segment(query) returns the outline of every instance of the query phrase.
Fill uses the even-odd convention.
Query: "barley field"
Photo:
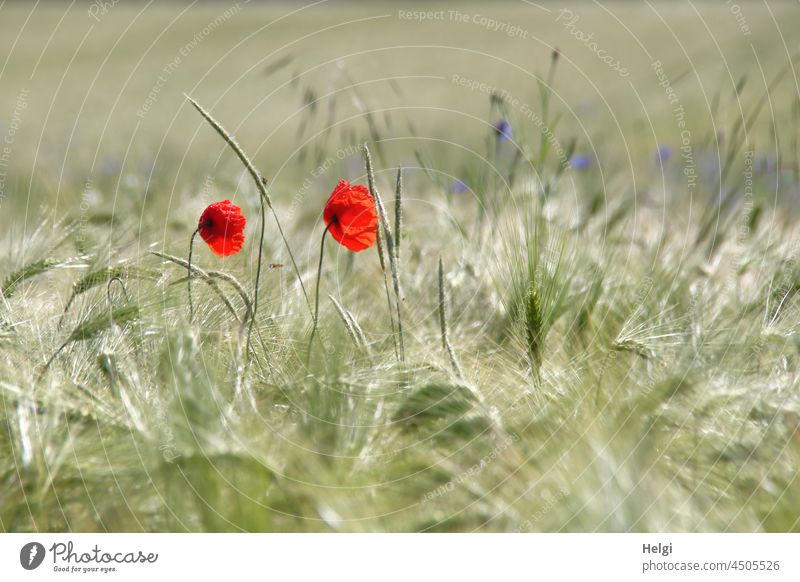
[[[521,532],[800,531],[800,98],[798,59],[800,14],[795,3],[675,2],[300,2],[6,2],[0,4],[0,526],[5,532],[154,531]],[[356,253],[341,245],[323,212],[339,180],[364,186],[378,240]],[[220,259],[195,231],[207,206],[228,199],[246,218],[242,250]]]

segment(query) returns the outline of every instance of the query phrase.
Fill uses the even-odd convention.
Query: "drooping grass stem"
[[[111,295],[111,289],[112,283],[117,282],[121,288],[123,292],[126,302],[130,302],[130,297],[128,293],[127,288],[122,278],[118,276],[113,276],[115,277],[110,278],[107,284],[107,296],[108,302],[110,307],[113,307],[113,303]]]

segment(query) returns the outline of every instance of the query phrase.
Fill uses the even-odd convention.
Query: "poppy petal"
[[[239,207],[233,204],[228,199],[208,206],[202,214],[198,224],[201,236],[215,254],[222,257],[228,256],[238,253],[244,245],[244,231],[246,220]]]
[[[366,187],[362,185],[352,185],[345,180],[340,180],[329,198],[324,211],[323,218],[331,234],[335,240],[350,250],[356,252],[366,249],[373,245],[377,237],[377,213],[374,201]]]

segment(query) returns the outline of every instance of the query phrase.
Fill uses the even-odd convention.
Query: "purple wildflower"
[[[658,146],[656,153],[656,159],[659,161],[664,162],[670,159],[673,153],[672,149],[667,145],[662,144]]]
[[[505,119],[501,119],[495,124],[494,129],[495,133],[497,137],[498,141],[504,141],[512,139],[512,129],[510,123]]]
[[[452,182],[451,186],[451,190],[453,193],[460,194],[465,192],[469,189],[466,183],[459,179],[457,179]]]
[[[569,162],[572,167],[579,170],[585,170],[590,168],[592,164],[592,160],[591,157],[585,154],[575,154],[570,158]]]

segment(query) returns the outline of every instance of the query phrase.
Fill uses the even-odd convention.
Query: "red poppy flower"
[[[323,219],[334,239],[351,251],[357,252],[371,247],[376,242],[378,218],[375,204],[367,188],[362,185],[352,185],[345,180],[340,180],[332,193],[324,209]]]
[[[200,235],[214,253],[221,257],[224,257],[238,253],[241,249],[245,240],[244,231],[246,220],[239,207],[227,200],[210,205],[205,209],[200,218],[198,225]]]

